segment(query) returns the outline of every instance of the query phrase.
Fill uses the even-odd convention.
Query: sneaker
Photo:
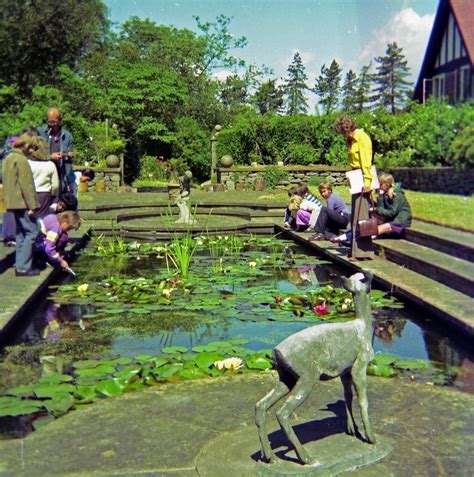
[[[16,276],[36,276],[40,275],[41,272],[39,270],[35,269],[31,269],[29,270],[16,270],[15,273]]]
[[[5,241],[4,242],[4,246],[9,247],[16,247],[16,241],[12,240],[7,240]]]

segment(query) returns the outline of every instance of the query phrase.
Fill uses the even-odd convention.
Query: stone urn
[[[263,177],[256,177],[254,183],[254,190],[257,191],[263,191],[265,188],[265,182]]]
[[[233,160],[232,156],[228,155],[223,155],[220,160],[220,164],[224,167],[229,167],[232,165],[233,161]]]
[[[105,181],[98,181],[95,186],[95,192],[105,192],[106,188],[105,183]]]
[[[111,154],[106,157],[105,161],[108,167],[112,168],[116,168],[119,167],[120,163],[120,160],[118,156]]]

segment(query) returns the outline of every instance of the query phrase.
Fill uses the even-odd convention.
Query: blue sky
[[[322,65],[328,65],[335,58],[347,73],[350,68],[357,72],[376,56],[384,54],[388,42],[395,41],[402,47],[412,73],[411,81],[416,81],[428,40],[439,0],[133,0],[105,0],[112,21],[121,23],[132,15],[153,20],[157,23],[196,30],[195,14],[203,21],[213,21],[221,13],[232,18],[229,29],[236,37],[245,36],[249,42],[246,47],[233,53],[252,64],[265,65],[273,69],[274,77],[284,77],[295,52],[299,50],[308,78],[308,86],[313,87]],[[228,71],[215,72],[217,77],[225,77]]]

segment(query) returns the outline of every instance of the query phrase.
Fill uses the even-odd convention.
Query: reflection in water
[[[17,336],[11,344],[26,343],[17,349],[10,347],[5,356],[19,363],[36,366],[36,374],[56,371],[60,372],[62,364],[54,357],[61,356],[66,364],[78,359],[90,358],[99,355],[110,355],[135,356],[143,354],[158,355],[163,347],[182,346],[189,348],[211,342],[238,338],[248,340],[245,346],[254,350],[272,347],[289,335],[312,324],[295,321],[268,321],[265,314],[272,313],[267,304],[261,306],[264,313],[255,316],[255,321],[240,320],[234,316],[224,315],[217,310],[163,311],[139,314],[117,313],[97,317],[95,307],[91,304],[79,305],[61,305],[45,300],[40,306],[21,336]],[[410,311],[397,309],[380,309],[374,312],[374,348],[376,352],[383,352],[406,358],[432,359],[436,369],[448,376],[449,382],[472,392],[474,385],[472,358],[457,343],[436,333],[425,324],[413,320]],[[337,287],[341,286],[340,273],[331,266],[312,263],[308,263],[274,269],[274,277],[269,279],[276,292],[281,294],[332,284]],[[81,257],[74,268],[80,273],[80,282],[84,283],[112,276],[143,277],[157,273],[163,265],[155,260],[120,260],[113,263],[108,259],[91,262],[91,257]],[[222,300],[226,300],[226,292],[245,293],[245,285],[231,281],[217,285]],[[251,303],[238,306],[241,312],[251,311]],[[4,368],[0,361],[0,378]],[[209,267],[208,263],[201,266]]]

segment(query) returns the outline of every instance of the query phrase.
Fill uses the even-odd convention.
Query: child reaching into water
[[[48,261],[54,265],[59,265],[62,269],[70,268],[68,263],[64,258],[64,251],[69,239],[68,232],[71,230],[77,230],[80,225],[80,219],[78,213],[73,211],[66,211],[58,214],[50,214],[40,221],[41,231],[37,238],[34,249],[36,257],[35,258],[43,262]]]

